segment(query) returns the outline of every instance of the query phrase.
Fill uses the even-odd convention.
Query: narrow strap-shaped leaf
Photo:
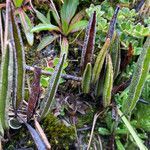
[[[30,46],[31,45],[32,47],[34,40],[34,36],[32,32],[31,31],[31,30],[33,26],[30,20],[30,19],[25,12],[21,9],[20,8],[19,14],[20,20],[23,27],[26,38]]]
[[[11,94],[12,79],[13,75],[12,69],[13,65],[13,53],[11,45],[10,45],[8,49],[8,45],[4,51],[4,53],[2,57],[0,71],[0,135],[3,136],[5,128],[6,129],[8,129],[8,115],[7,117],[9,105]]]
[[[93,70],[92,83],[96,83],[96,82],[99,78],[99,76],[101,72],[102,68],[105,58],[106,54],[107,54],[107,50],[110,44],[110,39],[108,39],[110,38],[106,39],[106,41],[104,45],[100,51],[97,57]]]
[[[75,24],[75,23],[80,21],[85,15],[85,10],[81,10],[81,11],[77,13],[73,19],[71,21],[70,25]]]
[[[94,12],[91,18],[90,19],[90,20],[87,27],[85,36],[84,43],[82,51],[81,62],[81,71],[83,72],[85,68],[87,63],[91,63],[93,55],[94,47],[95,43],[96,27],[96,12]]]
[[[106,67],[101,71],[99,78],[96,83],[95,90],[95,96],[98,97],[101,95],[102,95],[104,87],[104,79],[105,75]]]
[[[111,44],[110,49],[110,50],[112,61],[114,73],[114,80],[116,78],[119,73],[120,69],[121,56],[120,47],[119,35],[117,33],[114,40]]]
[[[79,21],[74,24],[70,25],[68,30],[67,34],[79,31],[83,29],[87,26],[87,21],[86,20],[82,20],[80,21]]]
[[[107,38],[113,39],[112,38],[114,33],[116,22],[117,16],[120,8],[121,7],[117,6],[113,16],[110,22],[109,31],[108,29]]]
[[[13,53],[11,44],[10,43],[8,48],[8,42],[9,22],[9,18],[10,0],[6,1],[6,10],[5,31],[3,39],[1,39],[1,44],[5,44],[1,47],[3,48],[2,51],[1,63],[0,70],[0,136],[3,136],[4,134],[4,130],[7,129],[8,129],[8,112],[10,97],[12,82],[12,69],[13,63],[12,59],[13,57]],[[2,22],[1,23],[1,28],[2,26]],[[3,20],[0,20],[1,21]]]
[[[35,112],[40,96],[41,91],[40,86],[40,85],[41,69],[36,67],[35,66],[34,73],[34,77],[31,87],[31,91],[30,96],[28,101],[27,116],[27,120],[29,121],[31,119]]]
[[[37,32],[49,30],[50,31],[60,31],[60,29],[58,27],[51,24],[40,24],[36,26],[31,29],[31,32]]]
[[[50,44],[55,40],[57,40],[55,39],[59,37],[56,35],[52,36],[48,35],[50,36],[43,37],[40,43],[37,48],[37,51],[40,51],[44,48]]]
[[[110,105],[111,101],[111,95],[113,84],[113,69],[112,62],[111,58],[109,54],[107,54],[106,60],[107,64],[106,73],[104,84],[103,95],[103,106],[106,107]]]
[[[115,140],[116,144],[118,150],[125,150],[124,146],[123,145],[119,139],[117,139]]]
[[[123,105],[123,112],[126,113],[130,114],[136,105],[136,104],[140,97],[142,90],[143,87],[147,76],[149,72],[150,66],[150,47],[146,46],[141,53],[138,59],[131,82],[129,89],[129,94],[128,99],[124,100]]]
[[[53,16],[55,20],[59,26],[60,28],[61,24],[60,17],[57,11],[54,3],[53,4],[53,0],[50,0],[50,5]]]
[[[13,105],[15,110],[17,110],[21,102],[24,98],[24,87],[25,71],[25,60],[24,49],[22,39],[20,34],[20,30],[17,23],[16,19],[14,15],[14,13],[11,9],[11,14],[12,30],[12,40],[13,44],[14,58],[14,65],[13,86],[14,87],[13,90],[14,96],[16,96],[17,97],[13,97]]]
[[[63,65],[65,58],[65,54],[63,54],[63,55],[60,59],[60,61],[55,70],[50,80],[48,88],[45,96],[43,100],[44,103],[45,101],[44,107],[43,105],[40,109],[41,111],[41,115],[40,119],[42,119],[47,115],[51,108],[52,104],[53,101],[59,84],[59,81],[63,67]]]
[[[91,74],[92,68],[91,63],[88,63],[86,66],[86,67],[83,74],[82,83],[82,87],[83,93],[88,93],[90,89],[91,78]]]
[[[134,129],[133,128],[130,123],[124,115],[123,117],[123,114],[119,108],[117,109],[118,111],[118,113],[124,123],[132,136],[134,139],[136,143],[140,150],[148,150],[148,148],[143,144],[141,140],[138,136]]]
[[[36,15],[40,21],[44,24],[49,24],[50,22],[51,21],[47,18],[40,12],[33,7],[32,2],[31,0],[30,0],[30,4],[32,8],[36,14]]]

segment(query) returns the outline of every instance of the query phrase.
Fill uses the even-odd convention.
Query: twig
[[[82,78],[81,77],[77,77],[72,75],[62,74],[61,77],[68,80],[73,80],[81,82],[82,80]],[[47,71],[41,70],[41,74],[49,76],[53,75],[52,74],[52,73]],[[33,72],[34,71],[34,67],[26,65],[26,67],[25,67],[27,71],[32,71]]]
[[[96,124],[96,122],[98,118],[98,117],[106,110],[102,111],[98,113],[97,112],[94,116],[92,128],[89,141],[88,144],[87,150],[91,149],[90,148],[90,147],[92,140],[93,135],[95,126]]]
[[[51,146],[42,128],[39,123],[34,116],[34,119],[35,127],[39,134],[45,145],[47,149],[48,150],[52,149],[51,148]]]

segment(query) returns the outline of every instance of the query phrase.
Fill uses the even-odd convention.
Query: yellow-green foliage
[[[95,113],[93,109],[91,109],[87,112],[85,113],[87,114],[81,115],[78,116],[77,128],[82,128],[85,126],[83,125],[91,124],[92,120],[93,122],[94,113]]]
[[[138,59],[137,63],[132,79],[131,84],[129,88],[129,94],[128,99],[126,99],[123,103],[123,109],[124,113],[126,113],[130,114],[135,107],[138,100],[139,100],[144,84],[146,80],[146,78],[148,74],[150,66],[150,47],[145,47],[147,48],[144,48],[141,54]]]
[[[95,83],[96,83],[96,82],[98,79],[100,75],[104,61],[107,53],[107,50],[110,44],[110,39],[108,39],[110,38],[106,39],[106,41],[104,45],[100,51],[97,57],[93,70],[92,82]]]
[[[113,85],[113,70],[112,61],[110,55],[108,54],[106,58],[107,62],[106,74],[104,83],[103,96],[103,106],[105,107],[109,106],[109,105],[111,101],[111,93]]]
[[[50,142],[53,149],[61,149],[66,148],[64,149],[69,149],[69,145],[72,144],[75,138],[75,130],[73,126],[71,126],[67,127],[64,123],[60,122],[60,120],[52,114],[48,114],[44,120],[43,119],[43,124],[42,124],[44,131],[46,134],[48,138],[48,139]]]
[[[92,68],[91,63],[88,63],[86,66],[85,70],[83,74],[82,83],[82,87],[83,93],[88,93],[90,89],[91,78],[91,74]]]

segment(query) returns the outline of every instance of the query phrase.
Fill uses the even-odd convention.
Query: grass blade
[[[130,123],[124,115],[123,117],[123,114],[119,108],[118,109],[118,113],[124,123],[132,136],[134,139],[136,143],[140,150],[148,150],[142,142],[140,138],[139,138],[137,134],[133,128]]]
[[[43,102],[45,102],[44,107],[43,109],[43,105],[40,109],[41,109],[41,114],[40,119],[42,119],[47,115],[51,108],[51,106],[55,96],[59,83],[59,81],[63,67],[63,65],[65,58],[65,54],[63,54],[63,55],[60,60],[60,61],[55,70],[50,80],[46,95],[45,96],[43,100]]]

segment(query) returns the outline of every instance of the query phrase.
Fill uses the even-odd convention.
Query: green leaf
[[[119,108],[117,109],[118,111],[118,113],[124,123],[132,136],[140,150],[148,150],[147,146],[146,148],[145,146],[142,142],[142,140],[140,139],[135,131],[128,120],[127,119],[123,114]]]
[[[82,83],[82,87],[83,93],[89,93],[91,80],[92,68],[91,63],[88,63],[86,66],[86,67],[83,74]]]
[[[50,77],[49,79],[49,77],[45,77],[41,76],[40,84],[44,87],[48,87]]]
[[[52,36],[48,35],[50,36],[47,36],[43,38],[42,39],[40,43],[37,48],[37,51],[40,51],[50,44],[58,38],[58,36],[56,35]]]
[[[111,58],[109,54],[107,54],[106,59],[107,64],[106,69],[106,74],[104,83],[103,96],[103,106],[106,107],[110,105],[111,101],[111,94],[113,86],[113,68]]]
[[[86,28],[88,21],[84,20],[80,20],[82,21],[79,21],[74,24],[70,25],[68,30],[67,34],[79,31],[85,28]]]
[[[13,91],[12,96],[13,106],[16,111],[18,109],[20,104],[23,99],[24,101],[24,90],[25,68],[25,61],[24,48],[18,25],[14,14],[12,10],[11,12],[12,29],[11,34],[12,32],[11,37],[14,45],[13,47],[14,55],[13,59],[14,63],[13,70],[14,75],[13,76]]]
[[[64,0],[63,6],[62,6],[61,10],[60,14],[61,12],[62,27],[64,25],[63,22],[66,22],[68,25],[74,15],[76,11],[77,7],[79,3],[79,0],[72,0],[74,1],[70,0]]]
[[[15,7],[21,7],[22,4],[24,0],[13,0],[13,1],[15,5]]]
[[[99,53],[96,60],[93,70],[92,83],[96,83],[96,82],[98,79],[103,65],[105,57],[107,53],[107,50],[110,44],[110,39],[108,39],[110,38],[106,39],[106,41]]]
[[[40,21],[44,24],[50,24],[50,20],[43,15],[42,13],[37,10],[35,10],[36,15]]]
[[[111,134],[109,130],[105,128],[101,127],[100,128],[99,126],[98,131],[100,134],[105,136],[106,135],[110,135]]]
[[[129,90],[129,94],[128,99],[123,102],[123,108],[122,108],[124,113],[126,113],[130,114],[135,107],[138,100],[139,100],[144,84],[146,80],[146,78],[149,72],[150,66],[150,47],[145,47],[147,48],[144,48],[139,57],[134,72],[131,82]]]
[[[36,26],[31,29],[31,32],[37,32],[49,30],[47,31],[60,31],[60,29],[58,27],[51,24],[40,24]]]
[[[119,139],[116,139],[115,142],[116,142],[117,150],[125,150],[124,146],[123,145]]]
[[[57,66],[59,62],[60,58],[57,57],[55,58],[54,57],[53,64],[54,66]],[[68,66],[68,61],[66,61],[64,62],[63,69],[65,69]],[[64,70],[63,71],[64,71]],[[63,72],[62,72],[63,73]]]
[[[24,30],[25,35],[30,46],[31,45],[32,46],[34,42],[34,36],[32,32],[31,33],[31,29],[33,26],[30,20],[30,19],[22,9],[21,11],[19,11],[20,20]]]
[[[9,103],[11,96],[11,92],[12,80],[13,74],[12,70],[13,66],[13,52],[12,47],[9,46],[9,48],[5,45],[6,46],[3,52],[5,53],[2,56],[0,71],[0,135],[3,136],[4,134],[4,130],[7,129],[8,129],[8,114],[7,114],[9,107]]]
[[[77,7],[79,3],[79,1],[77,0],[71,1],[73,0],[64,0],[63,7],[62,5],[60,13],[61,15],[62,29],[64,34],[67,35],[68,30],[69,28],[69,24],[76,11]]]
[[[114,40],[111,44],[110,49],[112,61],[114,73],[114,78],[115,80],[118,74],[119,74],[120,68],[121,57],[120,48],[120,41],[118,36],[116,33],[116,36]]]
[[[48,113],[51,109],[52,103],[54,99],[59,83],[59,81],[63,67],[63,65],[65,58],[65,54],[63,54],[63,55],[60,60],[60,61],[55,70],[50,80],[48,88],[45,96],[43,100],[44,104],[44,109],[43,106],[40,108],[41,114],[40,119],[43,119]]]
[[[51,4],[51,6],[50,4],[52,14],[55,20],[60,27],[61,25],[60,17],[57,11],[54,3],[53,4],[53,0],[50,0]]]
[[[74,18],[73,16],[73,20],[72,18],[70,25],[76,24],[75,23],[80,21],[85,15],[85,10],[82,10],[76,14]]]

